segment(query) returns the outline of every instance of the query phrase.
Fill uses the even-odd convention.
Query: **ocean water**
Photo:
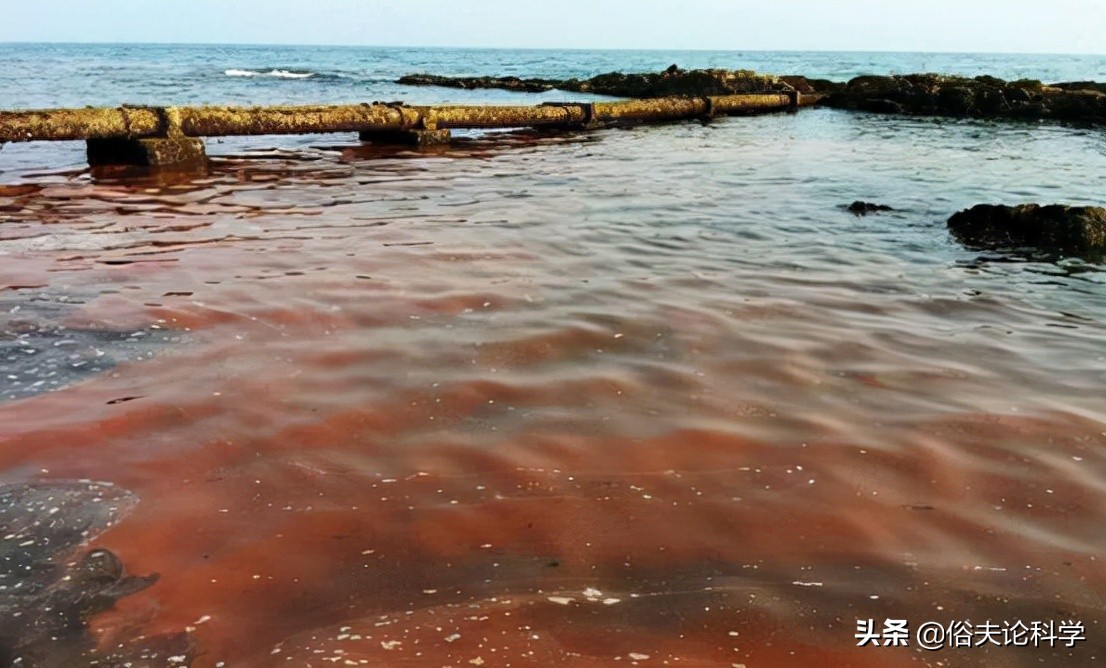
[[[524,132],[463,135],[453,146],[424,151],[366,147],[347,135],[209,140],[210,174],[125,180],[90,176],[79,143],[4,145],[0,160],[0,485],[91,478],[134,493],[134,509],[93,543],[116,553],[132,574],[160,573],[159,582],[90,619],[89,636],[102,648],[183,632],[194,642],[194,665],[665,665],[715,666],[1100,665],[1106,648],[1102,617],[1106,590],[1106,267],[1100,259],[966,248],[947,234],[947,217],[978,202],[1105,204],[1106,135],[1097,127],[883,116],[808,108],[795,113],[550,136]],[[398,87],[390,81],[406,72],[585,76],[606,71],[718,65],[832,78],[919,70],[1061,80],[1106,79],[1106,57],[1003,55],[474,51],[259,47],[0,45],[0,108],[132,103],[537,102],[566,96]],[[946,650],[856,647],[857,620],[928,622],[1082,622],[1084,642]],[[893,206],[889,213],[856,218],[843,208],[857,198]]]

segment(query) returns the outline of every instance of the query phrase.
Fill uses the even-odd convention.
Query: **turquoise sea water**
[[[426,72],[444,75],[508,75],[557,78],[586,77],[612,71],[658,71],[674,63],[686,68],[710,67],[753,70],[777,75],[794,74],[844,81],[859,75],[928,72],[973,76],[987,74],[1009,79],[1034,78],[1049,82],[1093,79],[1106,81],[1106,56],[914,53],[651,51],[509,50],[193,45],[136,45],[0,44],[0,62],[5,70],[0,82],[0,109],[92,105],[233,103],[238,104],[323,103],[402,99],[411,101],[458,102],[474,100],[513,100],[521,97],[507,92],[408,89],[391,83],[404,74]]]

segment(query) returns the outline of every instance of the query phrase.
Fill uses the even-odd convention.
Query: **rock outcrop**
[[[854,78],[842,88],[830,94],[823,103],[832,107],[886,113],[992,118],[1049,119],[1100,124],[1106,122],[1106,85],[1093,82],[1076,82],[1047,86],[1036,80],[1021,80],[1009,82],[988,75],[972,78],[924,74],[896,76],[865,76]]]
[[[894,209],[887,205],[868,202],[857,200],[846,207],[848,211],[857,216],[862,216],[873,213],[893,211]]]
[[[794,91],[804,94],[826,96],[823,103],[831,107],[883,113],[985,118],[1046,119],[1106,125],[1106,84],[1092,81],[1068,82],[1046,85],[1036,80],[1007,81],[990,76],[966,77],[925,74],[857,77],[846,83],[795,76],[769,76],[746,70],[705,69],[682,70],[674,64],[662,73],[609,73],[586,79],[551,79],[508,77],[447,77],[428,74],[408,75],[397,80],[399,84],[470,89],[499,89],[530,93],[556,90],[633,98],[649,98],[673,96],[695,96]]]
[[[551,79],[507,77],[446,77],[428,74],[415,74],[402,77],[396,82],[403,85],[432,86],[467,89],[500,89],[521,92],[542,92],[556,90],[632,98],[648,98],[674,96],[726,95],[744,93],[794,91],[794,85],[772,76],[760,75],[748,70],[703,69],[683,70],[674,65],[663,72],[653,73],[627,73],[613,72],[586,79]],[[815,88],[803,77],[794,77],[795,83],[802,82],[811,92]]]
[[[1030,204],[1011,206],[981,204],[953,215],[948,222],[949,229],[959,240],[970,245],[992,248],[1021,248],[1030,247],[1048,250],[1077,253],[1092,251],[1106,251],[1106,209],[1099,207],[1080,207]]]

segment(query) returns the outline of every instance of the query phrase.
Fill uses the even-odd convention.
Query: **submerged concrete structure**
[[[311,106],[237,107],[225,106],[179,107],[133,107],[37,110],[0,112],[0,142],[86,140],[89,161],[92,166],[121,165],[169,169],[194,169],[206,165],[202,137],[357,132],[362,141],[425,147],[450,141],[450,129],[539,128],[569,130],[644,123],[654,123],[789,110],[815,103],[820,96],[783,91],[779,92],[713,96],[652,98],[612,102],[576,103],[550,103],[534,106],[409,106],[399,103]]]
[[[128,138],[100,138],[87,140],[87,156],[90,166],[130,165],[147,167],[176,168],[201,167],[206,164],[206,156],[202,139],[181,136],[177,137],[132,139]]]

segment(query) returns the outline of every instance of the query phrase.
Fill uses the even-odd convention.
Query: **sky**
[[[1106,0],[366,0],[0,0],[0,42],[121,42],[483,47],[654,49],[924,51],[1106,54]]]

